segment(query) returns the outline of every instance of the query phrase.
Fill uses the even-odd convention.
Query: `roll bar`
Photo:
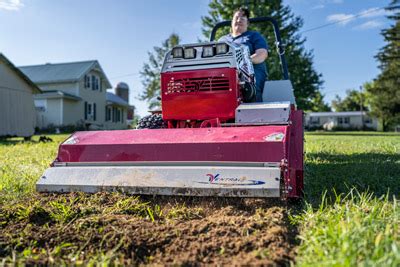
[[[277,21],[274,19],[270,17],[258,17],[256,18],[250,18],[249,21],[251,23],[270,22],[273,26],[276,42],[275,42],[278,54],[280,58],[281,67],[283,76],[285,80],[289,80],[289,76],[286,59],[284,55],[285,51],[282,44],[280,33]],[[231,21],[227,20],[217,23],[212,30],[210,38],[210,41],[214,41],[217,30],[220,28],[231,25]]]

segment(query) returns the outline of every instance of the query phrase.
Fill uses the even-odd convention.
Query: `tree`
[[[367,94],[363,92],[361,92],[357,90],[351,89],[353,90],[347,90],[346,93],[347,94],[345,98],[341,99],[337,94],[335,98],[332,102],[332,107],[333,107],[335,111],[339,112],[346,111],[367,111],[369,110],[367,104]]]
[[[315,94],[317,95],[311,100],[312,104],[312,109],[311,107],[310,111],[315,112],[329,112],[331,111],[331,107],[326,103],[325,103],[323,99],[324,95],[322,95],[319,91]]]
[[[295,16],[291,11],[289,7],[283,5],[282,0],[255,0],[251,1],[246,1],[252,17],[270,16],[276,19],[280,28],[282,40],[285,45],[285,53],[291,80],[293,84],[298,107],[304,110],[318,110],[319,107],[323,107],[318,99],[323,97],[319,91],[322,84],[321,74],[317,73],[313,66],[313,56],[312,51],[305,51],[304,44],[306,39],[300,36],[299,31],[303,24],[303,20],[299,16]],[[212,0],[209,4],[209,15],[202,18],[203,26],[203,34],[209,38],[212,29],[215,24],[223,20],[231,20],[234,10],[241,6],[244,1],[226,0]],[[269,38],[270,55],[266,63],[268,68],[268,79],[273,80],[277,80],[282,79],[281,69],[278,56],[272,44],[275,44],[273,29],[265,24],[253,24],[250,28],[259,32],[264,36]],[[216,39],[229,32],[228,26],[217,32]]]
[[[139,97],[140,100],[146,100],[149,104],[149,108],[160,107],[160,102],[159,98],[160,94],[160,74],[165,55],[167,52],[180,43],[180,39],[177,34],[173,33],[164,41],[160,47],[154,47],[152,52],[148,52],[149,58],[149,62],[143,65],[143,70],[139,73],[142,79],[142,83],[144,87],[144,91]]]
[[[373,83],[369,84],[366,89],[371,98],[371,114],[379,118],[382,124],[384,132],[392,126],[400,122],[400,0],[393,0],[389,6],[385,9],[389,12],[388,19],[395,21],[388,29],[384,29],[381,33],[383,36],[386,44],[379,52],[376,56],[380,64],[381,73],[378,76]]]

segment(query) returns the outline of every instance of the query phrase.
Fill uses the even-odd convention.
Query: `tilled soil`
[[[130,197],[118,194],[99,193],[92,195],[76,194],[54,195],[38,195],[26,200],[0,206],[0,262],[10,263],[14,262],[30,264],[87,264],[91,262],[103,262],[112,264],[188,265],[258,265],[285,266],[294,261],[294,253],[296,230],[289,222],[286,203],[265,199],[210,198],[146,197]]]

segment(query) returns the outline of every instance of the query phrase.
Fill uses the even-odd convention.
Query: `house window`
[[[92,105],[93,107],[92,103],[88,103],[87,106],[87,113],[88,117],[89,117],[93,115],[92,111],[93,113],[92,109],[93,111]]]
[[[366,117],[365,119],[364,117],[364,123],[369,124],[373,123],[372,122],[372,119],[370,117]]]
[[[343,124],[343,118],[342,117],[339,117],[337,118],[338,124]]]
[[[85,119],[90,120],[92,120],[96,121],[96,103],[86,102],[85,103]]]
[[[344,117],[344,124],[349,124],[350,122],[350,118],[348,117]]]
[[[112,108],[108,106],[106,108],[106,121],[110,121],[111,119]]]
[[[95,75],[85,75],[84,78],[84,88],[88,88],[93,90],[97,90],[101,91],[102,90],[101,85],[101,78]]]
[[[96,78],[96,83],[97,89],[95,89],[101,91],[101,78],[97,77]]]
[[[112,122],[115,122],[116,120],[116,109],[114,106],[112,109]]]
[[[90,88],[91,86],[91,76],[89,75],[85,75],[84,80],[84,88]]]
[[[96,77],[93,75],[91,77],[92,85],[91,89],[94,90],[95,90]]]
[[[119,108],[117,110],[117,115],[116,122],[120,122],[121,118],[121,112]]]
[[[89,87],[87,87],[92,89],[93,90],[100,90],[101,86],[100,88],[100,78],[94,75],[90,75],[92,76],[89,76],[89,81],[92,81],[91,82],[91,84],[89,83]],[[91,86],[90,88],[90,84]]]
[[[310,117],[310,123],[313,124],[320,124],[320,118],[318,117]]]

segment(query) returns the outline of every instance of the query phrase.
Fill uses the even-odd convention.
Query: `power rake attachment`
[[[166,54],[161,73],[161,97],[162,109],[160,115],[154,114],[139,124],[141,128],[153,128],[130,130],[76,132],[60,145],[57,158],[41,177],[36,186],[38,192],[71,192],[80,191],[92,193],[102,191],[119,191],[131,194],[209,196],[240,197],[268,197],[297,198],[302,196],[303,186],[303,112],[296,109],[292,86],[288,76],[286,63],[276,22],[270,18],[255,18],[253,22],[271,22],[274,27],[284,80],[277,81],[267,81],[264,88],[263,103],[247,103],[254,92],[254,73],[247,47],[228,42],[213,42],[216,30],[223,26],[230,25],[228,21],[217,24],[212,33],[211,42],[176,46]]]

